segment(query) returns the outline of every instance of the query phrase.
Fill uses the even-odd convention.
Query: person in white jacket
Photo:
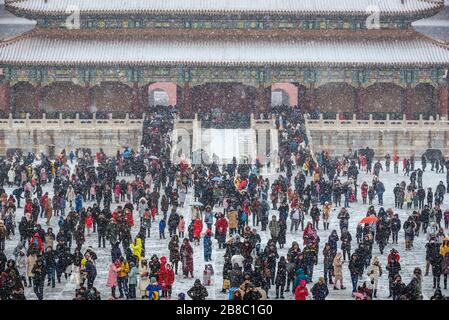
[[[14,184],[15,177],[15,173],[12,167],[11,168],[8,172],[8,183],[9,187],[12,187]]]
[[[380,263],[377,257],[374,257],[371,264],[367,269],[367,274],[371,281],[372,282],[374,282],[373,287],[374,290],[373,295],[374,298],[377,298],[378,280],[380,279],[378,278],[382,276],[382,271]]]

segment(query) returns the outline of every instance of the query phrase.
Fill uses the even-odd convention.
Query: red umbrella
[[[360,219],[360,224],[364,224],[368,223],[377,222],[378,220],[378,218],[376,216],[372,215],[367,217],[366,217],[361,220]]]

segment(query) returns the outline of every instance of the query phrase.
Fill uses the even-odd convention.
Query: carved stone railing
[[[97,128],[106,129],[114,129],[126,127],[130,129],[141,128],[145,119],[145,115],[140,119],[130,119],[128,114],[123,118],[97,119],[94,113],[92,119],[80,119],[78,112],[75,118],[63,118],[61,113],[58,119],[47,119],[44,113],[41,119],[34,119],[30,118],[27,112],[25,119],[16,119],[10,114],[8,119],[0,119],[0,129],[62,129],[93,129]]]
[[[445,118],[441,118],[437,115],[435,120],[432,116],[427,120],[422,119],[424,118],[420,115],[419,120],[407,120],[405,114],[401,120],[392,120],[387,113],[386,120],[374,120],[371,113],[368,120],[356,119],[355,114],[352,119],[339,119],[339,114],[337,114],[335,119],[324,119],[322,113],[319,119],[306,119],[306,125],[309,130],[331,129],[346,130],[385,130],[404,129],[416,131],[441,130],[449,130],[449,121]]]

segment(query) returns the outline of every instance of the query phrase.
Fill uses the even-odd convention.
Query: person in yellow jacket
[[[54,162],[51,162],[51,174],[54,178],[55,174],[55,166]]]
[[[134,241],[131,245],[133,251],[133,255],[137,257],[137,258],[139,262],[142,256],[142,240],[140,237],[136,237]]]
[[[128,282],[128,274],[130,270],[129,263],[123,258],[125,257],[120,257],[120,269],[122,269],[118,272],[117,277],[120,295],[119,298],[124,298],[124,296],[129,297]]]
[[[444,255],[445,257],[446,253],[449,253],[449,237],[446,236],[443,240],[442,245],[440,247],[440,252],[439,250],[440,255],[444,258]]]

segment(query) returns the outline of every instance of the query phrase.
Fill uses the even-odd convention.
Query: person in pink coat
[[[115,203],[119,203],[120,196],[121,192],[121,188],[119,183],[117,183],[114,188],[114,197]]]
[[[182,215],[181,214],[180,219],[178,223],[178,226],[179,238],[183,238],[184,237],[185,227],[185,221]]]
[[[115,290],[118,284],[118,279],[117,281],[118,273],[121,269],[120,265],[121,266],[119,261],[118,260],[114,263],[110,262],[109,268],[107,281],[106,286],[111,288],[111,295],[113,299],[116,299]]]

